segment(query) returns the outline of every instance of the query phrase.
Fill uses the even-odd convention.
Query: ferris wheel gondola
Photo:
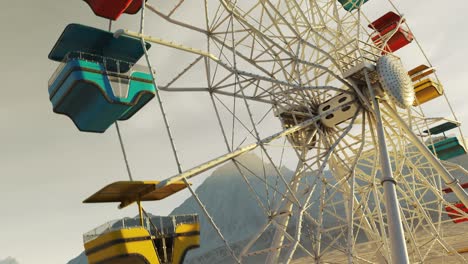
[[[119,0],[115,1],[103,0],[84,0],[90,7],[94,13],[98,16],[109,19],[113,20],[117,20],[123,13],[130,14],[134,14],[138,13],[142,6],[143,1],[137,0]]]
[[[454,202],[454,206],[446,206],[445,210],[446,209],[450,218],[452,218],[454,223],[458,223],[467,222],[468,218],[462,216],[466,213],[468,213],[468,208],[464,204],[460,202],[456,202],[455,204]],[[444,188],[443,191],[446,195],[447,194],[453,193],[453,190],[450,188]],[[468,182],[466,182],[460,185],[465,189],[468,189]]]

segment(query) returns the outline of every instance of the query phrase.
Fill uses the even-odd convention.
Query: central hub
[[[280,112],[277,116],[279,117],[282,123],[284,129],[288,129],[309,119],[315,115],[310,110],[305,107],[297,106],[298,107],[293,107],[288,110]],[[312,125],[308,127],[295,132],[291,134],[287,135],[287,137],[291,144],[295,147],[304,147],[308,149],[312,148],[316,145],[317,137],[317,127]]]
[[[353,118],[358,110],[355,96],[347,93],[343,93],[338,95],[319,105],[318,109],[318,113],[321,118],[321,123],[328,128],[332,128],[343,122]]]
[[[297,125],[314,117],[319,116],[320,118],[315,125],[311,125],[307,127],[288,135],[287,138],[294,147],[304,147],[308,149],[315,147],[319,137],[318,129],[329,128],[333,128],[342,123],[353,118],[359,109],[355,96],[350,93],[341,93],[320,104],[316,108],[316,110],[305,106],[294,106],[280,112],[276,116],[280,118],[284,129],[288,129]]]

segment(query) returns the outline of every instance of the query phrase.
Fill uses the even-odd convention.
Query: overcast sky
[[[102,28],[107,28],[107,21],[96,17],[83,1],[26,0],[22,1],[10,1],[0,9],[0,75],[2,79],[2,92],[0,108],[0,129],[0,259],[12,256],[18,259],[21,264],[47,264],[64,263],[83,250],[81,235],[98,225],[118,217],[136,215],[135,207],[118,211],[115,205],[84,205],[80,202],[102,186],[114,181],[127,179],[115,131],[112,127],[104,134],[79,133],[67,117],[54,114],[48,98],[47,81],[58,64],[47,59],[47,55],[65,26],[70,23],[80,23]],[[406,16],[409,24],[436,67],[450,99],[461,120],[466,123],[468,78],[468,32],[465,28],[468,2],[464,0],[439,1],[433,0],[405,1],[395,1]],[[223,141],[216,129],[215,117],[207,96],[203,95],[164,95],[184,169],[225,152]],[[176,170],[156,104],[152,103],[129,121],[122,123],[122,129],[135,179],[162,179],[175,174]],[[167,214],[188,195],[186,192],[164,202],[148,204],[147,209],[155,214]],[[174,61],[170,54],[161,52],[156,45],[150,52],[156,68],[169,68]],[[376,18],[388,10],[384,0],[371,0],[366,10],[370,17]],[[409,69],[421,63],[413,45],[399,54]],[[116,26],[137,30],[138,16],[124,16]],[[447,116],[449,110],[434,103],[426,109],[429,115]],[[163,35],[172,29],[163,28],[149,19],[147,26],[152,35]],[[280,129],[279,122],[272,118],[266,126],[273,131]],[[149,0],[154,5],[166,5],[177,1]],[[187,16],[197,16],[196,12],[192,12]],[[179,41],[188,40],[181,35]]]

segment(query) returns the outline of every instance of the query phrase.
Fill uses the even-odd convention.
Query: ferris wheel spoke
[[[433,154],[424,146],[413,132],[395,112],[388,104],[384,103],[389,114],[399,125],[405,132],[409,139],[429,161],[433,165],[435,170],[440,174],[447,186],[451,188],[464,205],[468,207],[468,195],[458,182],[447,170],[440,162],[439,160],[435,158]]]
[[[247,125],[236,115],[235,110],[231,110],[225,103],[216,96],[213,97],[217,99],[217,100],[224,108],[227,112],[228,111],[232,118],[233,123],[236,121],[253,137],[255,137],[255,135],[252,130],[254,129],[252,129],[247,127]],[[233,141],[230,145],[230,148],[233,149],[234,147]],[[234,124],[233,127],[231,129],[233,132],[235,129]],[[234,140],[233,136],[230,140]]]
[[[293,7],[295,12],[296,10],[297,16],[292,17],[292,20],[296,22],[291,24],[296,25],[304,25],[304,27],[312,33],[318,38],[325,43],[332,46],[331,42],[321,34],[319,34],[309,22],[310,21],[306,16],[302,9],[296,1],[288,1],[284,3],[289,6],[287,8],[290,15]],[[300,44],[304,44],[309,47],[321,53],[325,57],[329,59],[332,63],[338,66],[336,62],[332,56],[328,53],[316,46],[311,43],[306,41],[302,38],[298,28],[292,28],[290,23],[285,22],[288,21],[292,21],[285,18],[278,9],[274,7],[271,1],[265,1],[268,3],[269,7],[273,9],[280,19],[277,23],[281,21],[283,25],[289,26],[289,30],[303,43]],[[292,6],[288,5],[292,2]],[[300,17],[301,19],[297,18]]]
[[[293,207],[294,203],[293,201],[299,201],[295,194],[298,190],[299,184],[304,172],[304,163],[300,158],[299,160],[294,175],[290,183],[286,183],[288,188],[286,194],[289,196],[294,196],[294,200],[290,199],[289,200],[281,199],[278,203],[275,209],[276,216],[272,219],[276,221],[276,227],[273,239],[272,238],[271,248],[278,248],[278,251],[270,252],[267,259],[267,262],[274,263],[278,258],[284,243],[284,239],[287,233],[287,229],[292,212]],[[298,202],[296,206],[301,207],[301,204]]]
[[[325,142],[328,150],[325,155],[324,161],[318,170],[318,176],[323,177],[323,170],[324,170],[328,160],[333,152],[335,148],[340,142],[349,132],[353,124],[357,117],[358,113],[357,112],[347,129],[341,134],[334,144],[330,144],[327,140],[325,136],[323,135]],[[320,200],[320,210],[322,214],[319,215],[318,228],[318,237],[317,241],[320,241],[321,232],[323,228],[323,213],[325,211],[324,207],[327,202],[325,198],[325,185],[321,185]],[[299,213],[298,222],[297,226],[301,227],[302,219],[303,215],[305,211],[308,207],[309,201],[312,197],[313,192],[311,190],[305,200],[303,207],[299,209]],[[301,238],[301,234],[300,229],[296,229],[296,241],[291,248],[287,256],[288,261],[290,261],[294,255],[298,242]],[[318,257],[320,254],[320,245],[316,245],[316,251],[315,253]],[[279,252],[276,256],[272,256],[271,260],[275,260],[279,256]],[[334,197],[331,194],[330,197]],[[281,241],[280,239],[276,241]]]
[[[256,125],[260,125],[265,119],[273,110],[273,108],[269,108],[267,111],[257,123]],[[239,148],[244,144],[247,139],[247,137],[244,137],[244,139],[240,141],[240,142],[237,146],[237,148]],[[283,150],[288,147],[284,144],[283,143],[282,148]],[[251,134],[253,134],[253,129],[250,129],[248,133]],[[281,167],[282,157],[279,162],[280,163],[279,167]]]
[[[158,88],[162,90],[167,89],[180,78],[191,69],[205,57],[202,55],[201,55],[199,56],[185,68],[181,72],[165,85],[163,86],[159,86]]]
[[[266,179],[259,176],[241,163],[241,162],[234,160],[236,167],[241,174],[242,172],[239,167],[240,166],[241,166],[253,175],[263,181],[265,185],[267,191],[268,193],[268,188],[271,188],[274,192],[275,194],[279,192],[279,191],[276,186],[271,186]],[[224,127],[220,118],[219,112],[216,106],[213,95],[211,95],[212,101],[218,120],[219,125],[227,146],[229,152],[231,149],[227,140],[227,138]],[[271,107],[262,118],[258,121],[257,125],[261,123],[269,112],[271,111]],[[270,200],[269,202],[268,196],[267,199],[268,205],[267,216],[271,210],[269,204]],[[246,175],[242,175],[247,183],[248,183],[248,181],[245,176]],[[256,192],[253,192],[256,195],[257,201],[259,196]],[[259,204],[264,208],[264,205],[259,200]],[[249,188],[250,188],[252,192],[252,189],[249,183]],[[248,133],[252,133],[251,129]],[[242,144],[243,140],[241,143]]]
[[[287,182],[284,176],[279,168],[277,167],[272,158],[268,152],[265,146],[260,140],[260,136],[255,124],[252,113],[251,108],[248,101],[244,98],[244,103],[248,113],[253,129],[254,130],[256,139],[258,140],[260,144],[259,145],[261,149],[265,155],[268,159],[270,163],[273,167],[277,174],[283,182],[290,196],[299,204],[301,204],[300,203],[295,193],[295,189],[297,190],[297,184],[295,184],[296,186],[290,186]],[[235,47],[234,45],[233,56],[234,66],[236,67],[237,65]],[[245,96],[243,88],[240,91],[244,97],[244,94]],[[239,79],[238,75],[236,75],[236,79]],[[235,39],[232,39],[233,43]],[[234,38],[234,35],[232,35],[233,37]]]
[[[264,234],[271,225],[271,221],[267,221],[257,234],[253,236],[252,237],[250,240],[241,251],[239,255],[239,259],[242,261],[244,257],[254,254],[255,254],[255,252],[249,253],[250,250],[261,236]]]
[[[160,11],[155,7],[148,3],[144,5],[151,11],[160,17],[169,22],[176,25],[192,30],[205,34],[207,34],[207,31],[201,28],[196,27],[190,24],[179,21],[172,18],[171,17],[178,8],[179,8],[183,1],[180,1],[180,4],[178,5],[172,10],[167,15]]]
[[[414,235],[418,228],[418,227],[422,226],[424,221],[428,221],[424,225],[431,224],[431,219],[428,219],[421,204],[417,204],[417,202],[415,202],[416,206],[408,204],[404,204],[400,203],[400,208],[403,225],[406,230],[407,238],[408,236],[411,243],[407,243],[411,251],[416,251],[419,261],[423,262],[424,258],[422,254],[419,246]],[[399,194],[400,194],[403,201],[418,201],[416,197],[408,197],[407,192],[400,187],[398,187]],[[434,228],[431,233],[432,239],[437,239],[439,232]],[[410,206],[414,206],[416,208],[410,208]],[[412,219],[408,219],[409,216]],[[417,222],[415,226],[415,221]],[[413,245],[413,247],[410,246]]]
[[[254,27],[249,24],[239,13],[232,9],[232,13],[235,17],[237,21],[238,21],[244,25],[256,35],[258,40],[264,41],[268,41],[270,44],[274,45],[274,47],[278,49],[278,51],[287,56],[290,58],[296,58],[296,56],[287,50],[278,45],[272,40]],[[340,77],[336,75],[331,71],[327,68],[317,64],[308,62],[307,61],[297,60],[302,64],[303,64],[322,69],[323,70],[333,75],[335,75],[336,78],[341,79]]]
[[[335,217],[343,223],[341,228],[347,228],[350,233],[355,224],[354,223],[355,219],[353,215],[356,215],[356,220],[358,220],[361,224],[358,225],[360,230],[364,231],[364,232],[371,242],[377,238],[371,234],[375,233],[375,226],[373,229],[371,226],[371,222],[369,218],[370,214],[368,212],[367,216],[360,208],[362,207],[367,208],[361,205],[368,204],[365,200],[359,201],[356,195],[352,195],[352,199],[353,203],[357,204],[358,207],[350,213],[352,209],[347,209],[347,218],[341,216],[335,215]],[[345,188],[341,192],[344,194],[349,193],[350,186],[341,184],[342,188]],[[353,246],[349,245],[347,253],[351,254]],[[348,243],[354,243],[353,239],[348,237]],[[330,201],[325,203],[330,204]],[[343,201],[343,206],[345,206],[344,203]]]
[[[312,125],[319,120],[321,116],[319,115],[305,121],[292,127],[272,135],[247,146],[238,149],[219,157],[204,163],[200,165],[181,173],[181,174],[171,177],[161,182],[157,187],[162,187],[175,181],[180,180],[184,178],[189,179],[192,177],[196,176],[203,172],[238,156],[242,154],[250,151],[258,147],[264,149],[264,145],[274,140],[288,135],[296,132],[307,127]],[[326,115],[337,109],[333,108],[323,113],[323,115]],[[270,156],[266,153],[270,163],[274,164],[274,163]],[[276,166],[275,167],[276,172],[281,176],[282,174]],[[284,179],[284,177],[282,177],[285,184],[289,188]]]
[[[314,254],[312,253],[299,242],[298,245],[308,256],[313,257],[314,257]],[[291,236],[288,232],[284,231],[283,231],[284,237],[291,241],[296,242],[295,238]],[[276,230],[283,230],[283,227],[277,222],[274,219],[273,223],[277,226]],[[273,247],[273,249],[281,250],[281,247]]]
[[[350,183],[344,185],[345,189],[343,192],[348,194],[347,214],[348,218],[348,231],[347,229],[348,237],[347,236],[348,243],[348,261],[352,264],[355,255],[354,226],[355,204],[358,204],[357,198],[355,194],[355,183],[356,169],[359,162],[359,158],[362,154],[364,149],[365,144],[365,140],[361,140],[360,146],[357,152],[353,153],[355,158],[352,165],[349,169],[350,173],[349,178]],[[371,228],[369,221],[363,214],[361,209],[357,208],[356,213],[358,218],[361,223],[363,222],[366,224],[365,227],[368,231],[364,231],[368,237],[372,238],[368,233]],[[365,123],[366,124],[365,114],[363,111],[362,116],[362,125],[361,138],[365,139],[366,137]]]
[[[431,195],[435,196],[441,204],[440,206],[452,206],[451,203],[447,202],[444,198],[440,190],[441,186],[440,185],[430,181],[431,180],[437,181],[435,180],[440,177],[433,169],[429,162],[430,161],[425,160],[419,163],[415,162],[411,160],[407,160],[407,165],[421,182],[421,188],[427,192],[431,191]],[[424,166],[430,166],[431,172],[427,174],[427,172],[423,174],[424,170],[420,169]],[[430,208],[431,207],[426,207],[427,212],[436,212],[438,211]],[[456,210],[461,214],[467,214],[456,208],[453,209]],[[413,186],[410,190],[416,189]],[[427,204],[429,206],[432,204]]]

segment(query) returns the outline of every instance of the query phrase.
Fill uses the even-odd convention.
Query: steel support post
[[[376,98],[372,87],[370,81],[368,73],[366,69],[364,69],[365,76],[371,99],[373,102],[379,150],[382,176],[382,183],[384,191],[384,201],[387,214],[388,228],[389,234],[392,263],[397,264],[405,264],[409,263],[408,255],[405,237],[401,218],[399,205],[396,192],[396,182],[393,176],[390,159],[388,153],[382,119],[378,100]]]

